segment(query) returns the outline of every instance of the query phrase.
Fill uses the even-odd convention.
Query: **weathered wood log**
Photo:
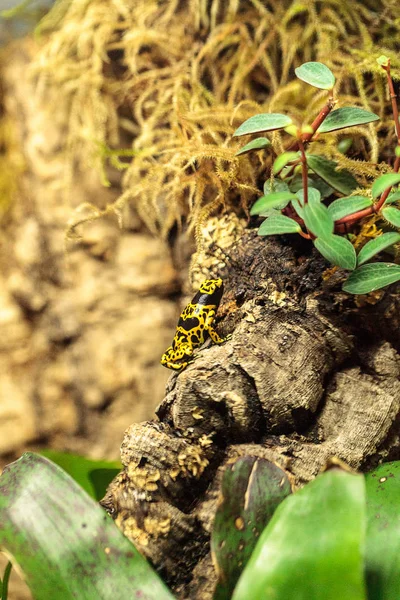
[[[232,333],[232,338],[223,345],[211,345],[198,351],[195,361],[181,373],[172,375],[164,398],[157,410],[159,421],[132,425],[126,432],[121,450],[124,470],[110,486],[103,503],[114,516],[118,525],[165,576],[180,598],[211,598],[215,578],[207,545],[213,520],[223,466],[234,457],[247,454],[261,456],[277,463],[300,485],[312,479],[331,457],[338,457],[355,469],[366,469],[383,459],[399,457],[400,372],[399,297],[394,287],[366,298],[350,296],[340,291],[342,274],[339,270],[326,279],[326,263],[307,246],[295,247],[259,238],[250,230],[234,250],[225,277],[227,290],[219,314],[225,316],[221,325],[222,334]],[[170,558],[179,554],[179,564]]]

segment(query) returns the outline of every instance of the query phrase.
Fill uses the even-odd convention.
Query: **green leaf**
[[[329,236],[333,233],[334,227],[334,222],[326,206],[319,201],[320,193],[316,190],[309,194],[308,202],[304,207],[304,221],[308,230],[312,232],[317,237],[324,237]],[[308,191],[311,192],[311,187]]]
[[[308,187],[307,189],[308,193],[308,202],[319,204],[321,199],[321,195],[318,189],[312,187]],[[300,202],[303,207],[305,203],[304,200],[304,191],[303,189],[296,191],[296,195]]]
[[[41,456],[27,452],[17,461],[5,468],[0,478],[0,547],[18,563],[35,600],[73,599],[88,600],[173,600],[173,597],[152,568],[95,501],[91,499],[73,479],[57,466]]]
[[[325,133],[345,128],[368,123],[379,120],[379,116],[373,113],[357,107],[343,107],[329,113],[317,131],[319,133]]]
[[[377,198],[388,188],[399,183],[400,181],[400,173],[389,173],[379,177],[379,178],[375,180],[372,186],[372,195],[374,199]]]
[[[400,210],[396,208],[391,206],[387,206],[382,209],[382,214],[386,221],[387,221],[392,225],[396,227],[400,228]]]
[[[109,484],[122,468],[121,463],[101,460],[93,460],[80,456],[68,453],[60,452],[53,450],[43,450],[39,453],[52,461],[65,471],[93,498],[98,501],[102,499]]]
[[[400,514],[399,510],[400,498],[400,461],[383,464],[365,476],[367,503],[367,533],[365,559],[366,578],[368,589],[368,599],[373,600],[399,600],[400,564]]]
[[[294,494],[286,498],[276,510],[269,524],[262,534],[232,596],[232,600],[366,600],[363,577],[363,549],[365,538],[365,486],[363,476],[350,474],[338,469],[333,469],[321,475]]]
[[[278,156],[274,162],[272,169],[272,172],[275,174],[279,173],[289,162],[299,159],[299,153],[297,152],[284,152],[284,153]]]
[[[291,199],[295,198],[294,194],[288,191],[284,191],[280,192],[275,192],[262,197],[255,202],[250,211],[250,216],[259,215],[264,211],[267,211],[276,208],[282,209],[288,204]]]
[[[244,146],[239,149],[235,154],[235,156],[243,155],[252,151],[264,149],[271,145],[271,143],[269,139],[264,137],[260,137],[253,140]]]
[[[290,233],[297,233],[301,231],[301,227],[297,222],[290,218],[284,215],[278,214],[274,214],[270,216],[263,222],[258,230],[258,235],[262,236],[271,235]]]
[[[320,177],[333,188],[346,195],[350,195],[353,190],[358,186],[356,179],[346,170],[336,171],[337,163],[320,156],[309,154],[307,157],[307,162],[310,168]]]
[[[304,220],[304,215],[303,204],[297,199],[293,199],[291,202],[292,205],[295,211],[300,218]]]
[[[3,576],[3,580],[1,581],[0,579],[0,596],[1,600],[7,600],[8,596],[8,591],[9,581],[11,573],[12,567],[12,563],[9,561],[6,566],[5,569]]]
[[[266,131],[270,131],[283,128],[292,122],[291,118],[285,115],[277,113],[262,113],[249,118],[235,131],[233,135],[235,137],[255,133],[261,133]]]
[[[317,62],[308,62],[295,69],[296,76],[303,81],[311,85],[320,89],[332,89],[335,84],[335,77],[329,68],[324,64]]]
[[[283,470],[273,463],[262,458],[246,456],[239,459],[227,468],[223,477],[220,496],[211,537],[211,550],[214,564],[219,575],[219,580],[214,600],[229,600],[239,577],[250,557],[261,533],[270,520],[276,508],[284,498],[291,493],[291,486],[287,476]]]
[[[273,192],[289,191],[289,187],[287,183],[278,179],[274,179],[272,183],[270,178],[264,182],[263,191],[265,196]]]
[[[400,241],[400,234],[395,232],[390,232],[388,233],[382,233],[379,237],[372,239],[364,245],[358,255],[357,260],[358,267],[380,252],[393,245]]]
[[[366,197],[357,195],[338,199],[332,202],[328,207],[328,209],[335,222],[342,218],[348,215],[355,213],[368,207],[373,205],[372,199]]]
[[[395,191],[391,190],[388,197],[385,202],[384,205],[391,204],[397,202],[400,198],[400,191]]]
[[[344,269],[352,270],[356,268],[357,260],[356,253],[354,248],[350,241],[343,237],[336,235],[331,235],[314,240],[315,246],[322,255],[331,263]]]
[[[344,138],[342,138],[338,143],[338,144],[337,148],[340,153],[345,154],[346,154],[351,147],[353,143],[353,139],[348,137]]]
[[[353,271],[343,286],[343,290],[349,293],[356,294],[365,294],[382,288],[395,282],[400,280],[400,266],[392,263],[388,263],[378,262],[380,263],[365,264]]]
[[[327,198],[333,194],[334,190],[324,181],[316,175],[312,173],[308,173],[308,183],[309,187],[313,187],[319,191],[323,199]],[[302,175],[296,175],[289,183],[290,190],[295,193],[303,188]]]

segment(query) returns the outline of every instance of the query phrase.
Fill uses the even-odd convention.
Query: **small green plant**
[[[336,169],[339,164],[320,155],[306,152],[307,148],[319,135],[380,120],[376,114],[357,107],[344,107],[333,110],[336,102],[334,96],[335,77],[328,67],[318,62],[305,63],[295,70],[297,77],[312,86],[328,91],[328,99],[311,125],[299,126],[289,116],[275,113],[258,114],[248,119],[234,132],[234,137],[282,130],[295,139],[284,152],[278,155],[273,164],[271,176],[264,184],[264,193],[251,208],[250,215],[266,217],[257,233],[262,236],[295,233],[312,241],[319,252],[332,264],[352,272],[343,285],[343,290],[353,294],[365,294],[400,280],[400,265],[392,262],[374,262],[365,264],[382,251],[395,247],[400,241],[400,191],[398,187],[400,180],[400,126],[398,109],[390,69],[390,59],[382,55],[376,61],[386,73],[391,100],[397,143],[394,153],[393,172],[386,173],[376,179],[370,188],[363,188],[350,172]],[[267,148],[272,144],[268,138],[259,137],[237,151],[236,156]],[[375,238],[369,239],[362,233],[366,216],[373,220]],[[340,152],[347,151],[349,140],[341,140]],[[357,255],[354,242],[363,244]],[[391,227],[396,231],[384,231]],[[335,200],[334,194],[341,196]]]

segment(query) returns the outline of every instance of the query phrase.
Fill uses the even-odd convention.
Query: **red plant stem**
[[[378,201],[373,206],[353,214],[347,216],[337,221],[335,225],[341,225],[345,223],[352,224],[362,218],[378,212],[380,211],[390,193],[392,186],[389,186],[382,194]],[[397,97],[394,89],[393,82],[390,71],[390,60],[389,58],[387,66],[381,66],[386,72],[391,101],[397,139],[398,144],[400,147],[400,130],[399,113],[397,103]],[[396,157],[393,168],[393,172],[399,172],[400,166],[400,157]]]
[[[304,149],[303,141],[300,138],[298,141],[299,149],[301,154],[302,174],[302,178],[303,194],[304,204],[307,204],[308,200],[308,186],[307,165],[307,161]]]
[[[301,139],[303,145],[308,145],[312,139],[315,133],[320,126],[332,110],[335,104],[333,97],[329,97],[327,102],[314,120],[311,125],[314,132],[302,134]],[[288,149],[287,151],[295,151],[299,150],[300,146],[300,141],[298,140],[293,143]]]

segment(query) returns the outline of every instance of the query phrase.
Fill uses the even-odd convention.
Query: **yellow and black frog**
[[[172,344],[163,355],[161,359],[161,364],[168,368],[178,371],[182,370],[188,365],[193,354],[194,349],[202,345],[205,341],[208,334],[214,343],[220,344],[227,340],[230,336],[226,338],[221,338],[213,327],[215,316],[223,294],[223,284],[222,279],[207,279],[201,285],[198,291],[192,300],[185,308],[181,314],[178,322],[175,335]]]

